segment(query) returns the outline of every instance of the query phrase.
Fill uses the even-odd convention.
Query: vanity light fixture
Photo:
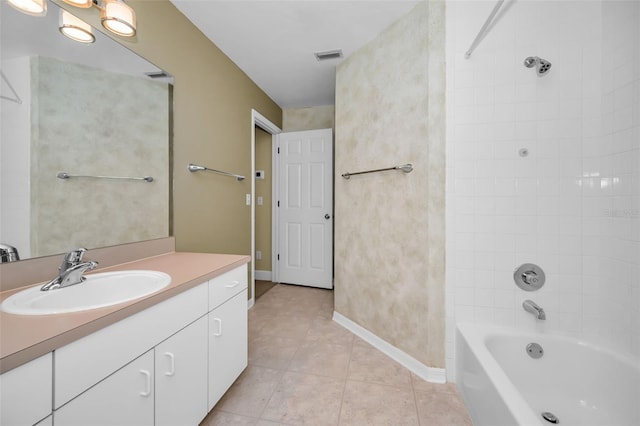
[[[47,11],[47,7],[46,0],[7,0],[7,3],[19,11],[29,15],[36,16],[45,16]]]
[[[135,11],[121,0],[104,0],[101,9],[101,21],[103,26],[108,30],[120,36],[131,37],[136,34],[136,18]]]
[[[122,0],[62,0],[66,3],[81,8],[89,8],[93,5],[100,10],[100,16],[101,22],[104,28],[117,35],[127,37],[135,36],[136,32],[136,16],[135,11]],[[14,8],[26,14],[34,16],[45,16],[47,9],[47,0],[5,0]],[[61,21],[60,31],[65,35],[77,41],[88,43],[92,43],[95,39],[93,35],[89,36],[85,28],[85,24],[79,25],[77,22],[73,25],[78,27],[63,30],[62,16]],[[75,34],[75,36],[70,35],[69,32],[84,32],[84,35]]]
[[[67,11],[60,9],[60,25],[59,30],[62,34],[75,41],[83,43],[91,43],[95,42],[95,37],[92,33],[92,29],[90,25],[75,16]]]

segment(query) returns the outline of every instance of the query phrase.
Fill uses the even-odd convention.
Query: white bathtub
[[[510,329],[459,323],[457,333],[457,384],[473,421],[474,425],[541,425],[548,426],[552,424],[542,418],[541,412],[551,412],[556,416],[560,425],[640,425],[640,367],[631,359],[625,358],[611,351],[568,337],[543,334],[529,334]],[[540,344],[545,352],[540,359],[530,358],[525,346],[533,342]]]

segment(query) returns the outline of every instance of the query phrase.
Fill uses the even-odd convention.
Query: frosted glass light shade
[[[80,8],[90,8],[93,4],[92,0],[62,0],[66,3]]]
[[[7,0],[8,4],[20,11],[26,14],[34,16],[42,16],[46,15],[47,7],[46,0]]]
[[[62,34],[75,41],[86,43],[92,43],[95,41],[95,37],[92,33],[92,29],[90,25],[65,10],[60,10],[60,25],[59,29]]]
[[[121,0],[105,0],[101,13],[101,21],[103,26],[110,31],[116,34],[127,37],[134,36],[136,32],[136,20],[135,11],[127,5]]]

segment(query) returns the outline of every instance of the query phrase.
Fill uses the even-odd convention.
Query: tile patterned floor
[[[454,384],[436,385],[424,381],[333,321],[333,291],[278,284],[261,297],[249,312],[249,364],[247,368],[200,426],[239,425],[271,426],[284,425],[354,425],[398,425],[445,426],[472,425]]]

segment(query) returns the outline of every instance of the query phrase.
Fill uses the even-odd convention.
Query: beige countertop
[[[173,252],[101,269],[95,272],[103,272],[123,270],[154,270],[168,273],[172,278],[171,284],[158,292],[136,300],[108,307],[72,313],[48,315],[17,315],[0,312],[0,373],[3,373],[125,318],[167,299],[206,281],[249,262],[249,256],[216,254]],[[23,288],[0,292],[0,302]]]

